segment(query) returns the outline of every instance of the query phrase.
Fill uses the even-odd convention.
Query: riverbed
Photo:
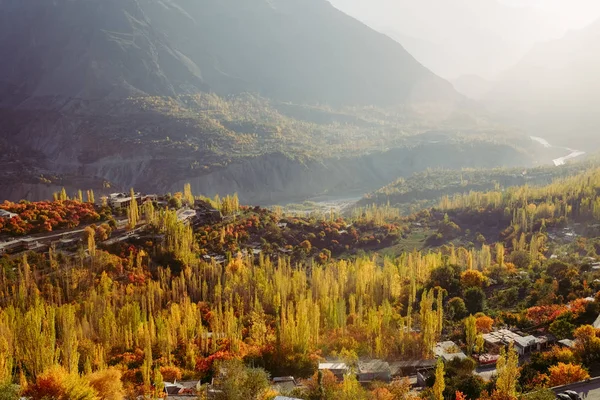
[[[565,165],[567,161],[581,156],[586,154],[584,151],[576,150],[567,147],[555,146],[551,145],[546,139],[539,137],[534,136],[530,136],[531,140],[535,141],[535,142],[539,143],[546,148],[554,148],[563,149],[569,153],[566,155],[552,160],[555,166]]]

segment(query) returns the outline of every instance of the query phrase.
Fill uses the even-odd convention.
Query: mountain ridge
[[[220,95],[253,92],[281,100],[307,103],[356,104],[394,104],[409,101],[460,101],[450,84],[423,67],[398,44],[337,10],[324,0],[313,0],[300,6],[296,0],[271,2],[255,0],[241,8],[239,1],[133,0],[96,2],[85,0],[23,3],[13,0],[4,0],[0,5],[6,9],[0,35],[0,57],[11,61],[0,68],[2,79],[28,96],[61,96],[79,98],[123,97],[143,94],[172,96],[203,91],[214,91]],[[21,21],[11,17],[12,13],[24,15]]]
[[[332,7],[327,1],[203,0],[66,0],[21,2],[17,0],[1,0],[0,57],[8,61],[0,66],[1,113],[5,124],[3,136],[20,150],[6,165],[18,166],[27,159],[28,185],[55,175],[54,181],[69,185],[63,175],[122,188],[133,186],[153,190],[187,178],[203,188],[209,173],[226,180],[227,168],[280,153],[294,156],[314,153],[316,159],[352,158],[396,148],[410,148],[409,136],[436,129],[483,129],[488,126],[484,116],[470,116],[472,104],[447,82],[419,64],[401,45]],[[235,171],[235,180],[251,179],[247,185],[237,185],[254,193],[269,189],[267,181],[250,170]],[[14,171],[7,169],[3,174],[14,181]],[[345,176],[337,166],[327,172]],[[319,180],[315,190],[328,191]],[[37,154],[35,163],[25,155]],[[340,180],[332,177],[332,189]]]

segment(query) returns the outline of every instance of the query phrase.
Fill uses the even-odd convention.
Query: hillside
[[[74,1],[60,0],[56,2],[4,0],[0,32],[0,57],[7,61],[0,68],[3,83],[23,97],[59,96],[90,99],[133,96],[142,94],[167,96],[210,89],[221,95],[245,92],[257,92],[271,98],[310,103],[355,104],[396,104],[408,101],[453,101],[459,99],[449,84],[422,67],[398,44],[340,12],[323,0],[304,2],[293,0],[268,1],[264,0],[239,1],[141,0]]]
[[[353,159],[397,148],[408,149],[414,146],[413,136],[432,130],[473,132],[485,142],[507,143],[495,133],[503,130],[481,111],[455,92],[451,85],[421,66],[398,44],[333,8],[325,0],[307,2],[254,0],[243,4],[233,1],[184,1],[134,0],[29,2],[2,0],[0,26],[0,100],[2,142],[12,150],[2,156],[4,182],[0,194],[13,200],[47,198],[57,187],[107,189],[126,189],[133,186],[146,191],[161,191],[185,180],[193,181],[198,191],[214,185],[222,195],[237,189],[246,201],[269,201],[253,193],[267,192],[269,178],[263,171],[228,173],[229,165],[276,164],[283,153],[294,171],[301,171],[304,163],[293,160],[310,158],[329,167],[323,169],[333,176],[333,185],[297,183],[305,187],[296,197],[309,196],[333,190],[344,177],[334,172]],[[371,190],[388,182],[379,180],[371,188],[368,174],[358,174],[368,179],[352,185],[354,189]],[[229,176],[240,184],[232,189],[206,176],[216,172],[216,177]],[[532,160],[518,149],[509,162],[528,163]],[[461,166],[460,160],[441,161],[445,166]],[[505,158],[502,154],[492,165],[502,165]],[[521,147],[516,138],[510,145]]]
[[[439,205],[402,218],[392,207],[374,207],[357,210],[354,216],[286,216],[280,208],[269,209],[240,205],[237,197],[217,198],[194,197],[187,184],[181,194],[148,197],[142,204],[124,208],[113,203],[95,204],[92,193],[69,200],[63,192],[52,202],[0,203],[0,209],[13,215],[0,226],[0,250],[6,253],[0,259],[0,390],[10,398],[81,397],[92,400],[111,395],[122,400],[154,395],[167,386],[180,394],[223,393],[223,399],[236,399],[242,390],[250,400],[279,394],[300,399],[365,399],[378,397],[427,399],[434,387],[432,367],[436,365],[438,382],[445,380],[444,396],[451,398],[458,391],[474,399],[501,399],[506,368],[494,368],[488,361],[512,367],[513,393],[545,393],[543,389],[584,380],[596,375],[600,359],[598,331],[592,326],[599,313],[600,265],[600,169],[588,168],[578,174],[535,188],[526,186],[446,197]],[[432,369],[416,391],[410,386],[424,366]],[[382,374],[365,373],[373,364],[383,369]],[[341,377],[337,371],[351,369]]]
[[[389,205],[409,214],[424,208],[438,205],[443,197],[465,194],[470,192],[487,191],[497,189],[505,190],[512,187],[527,185],[534,187],[550,184],[554,180],[576,175],[599,164],[597,157],[587,161],[568,164],[559,168],[553,166],[530,168],[461,169],[457,170],[428,170],[397,179],[391,183],[373,192],[367,194],[356,204],[363,207],[372,205],[379,206]]]
[[[0,67],[0,115],[3,121],[1,145],[10,150],[1,154],[3,184],[0,194],[12,200],[46,198],[63,185],[69,190],[91,188],[104,193],[133,187],[150,193],[179,188],[182,182],[192,182],[194,189],[210,195],[238,192],[243,200],[264,204],[289,200],[302,200],[322,193],[371,191],[394,179],[430,167],[455,168],[531,164],[535,157],[517,132],[506,131],[479,109],[464,100],[452,87],[416,62],[400,45],[331,7],[326,1],[315,0],[300,7],[296,1],[254,1],[246,3],[139,0],[28,2],[3,0],[0,28]],[[440,154],[439,141],[417,136],[428,131],[443,132],[443,143],[452,143],[453,151]],[[468,148],[478,148],[477,152],[465,153]]]

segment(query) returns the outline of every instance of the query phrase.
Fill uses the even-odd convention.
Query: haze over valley
[[[54,2],[3,0],[0,28],[0,54],[5,61],[0,67],[0,111],[3,120],[2,157],[3,196],[10,199],[43,199],[64,185],[72,190],[84,186],[106,191],[134,186],[149,192],[171,191],[189,180],[197,191],[212,195],[237,191],[243,200],[265,204],[306,199],[316,195],[366,192],[426,168],[482,167],[545,164],[563,155],[532,144],[528,137],[535,134],[556,141],[555,133],[577,130],[585,140],[591,132],[594,117],[590,105],[576,109],[539,109],[534,96],[546,96],[538,88],[544,81],[529,88],[518,85],[498,84],[504,91],[490,98],[496,89],[487,90],[479,103],[457,92],[450,82],[436,75],[397,42],[341,12],[323,0],[313,0],[301,6],[294,0],[268,1],[254,0],[242,6],[236,2],[146,1],[58,1]],[[580,43],[571,58],[574,64],[586,55],[585,48],[596,43],[584,34],[569,39]],[[527,119],[529,114],[565,115],[572,125]],[[505,18],[516,18],[531,31],[531,20],[512,10]],[[517,89],[522,87],[532,99],[521,107],[510,96],[526,100]],[[518,67],[508,76],[516,80],[526,66]],[[420,7],[409,7],[416,21]],[[488,59],[475,48],[471,51],[480,59]],[[554,128],[539,133],[537,126]],[[433,156],[444,145],[443,156]],[[555,57],[548,48],[544,53],[549,58]]]

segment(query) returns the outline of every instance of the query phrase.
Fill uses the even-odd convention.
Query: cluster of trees
[[[16,203],[6,201],[0,205],[0,209],[2,209],[18,215],[10,219],[0,219],[0,233],[18,236],[37,233],[48,232],[60,229],[73,228],[83,224],[90,224],[108,218],[104,213],[100,214],[93,204],[76,200],[60,200],[51,202],[47,201],[33,202],[23,201]]]
[[[541,167],[525,170],[521,168],[471,169],[453,170],[446,170],[440,169],[423,171],[406,178],[401,178],[375,192],[365,195],[359,204],[364,205],[375,204],[381,206],[388,204],[401,209],[409,214],[424,208],[436,206],[443,196],[451,196],[462,193],[486,191],[525,185],[547,185],[556,179],[572,176],[582,172],[598,164],[594,162],[587,163],[574,163],[562,168],[548,167]]]
[[[191,228],[178,222],[175,211],[156,210],[145,204],[140,213],[165,240],[147,247],[128,246],[125,253],[112,254],[96,247],[94,240],[88,240],[89,252],[69,257],[61,254],[37,255],[21,259],[4,259],[0,279],[1,296],[0,327],[1,358],[6,361],[4,378],[36,384],[39,376],[58,365],[69,373],[89,375],[113,366],[124,372],[122,379],[127,393],[151,393],[156,390],[156,377],[171,370],[177,375],[201,377],[211,373],[214,361],[236,358],[250,360],[272,372],[309,376],[319,355],[349,353],[361,356],[418,358],[431,355],[432,346],[442,334],[444,319],[444,291],[440,289],[423,290],[435,269],[445,265],[448,257],[441,253],[410,253],[396,260],[387,260],[381,268],[373,258],[359,258],[353,261],[330,261],[323,265],[292,265],[289,258],[270,259],[261,255],[258,260],[238,254],[222,264],[201,262]],[[479,258],[478,254],[450,252],[450,259]]]
[[[234,219],[226,218],[223,222],[199,227],[196,232],[196,238],[204,254],[234,254],[250,247],[260,247],[263,252],[270,255],[280,254],[282,249],[291,255],[294,261],[303,262],[312,259],[324,262],[343,253],[351,253],[360,250],[369,250],[383,248],[393,244],[403,233],[407,225],[402,225],[396,221],[377,226],[372,220],[364,220],[349,222],[341,217],[320,220],[312,217],[283,217],[279,214],[259,207],[253,208],[241,207]]]
[[[350,224],[332,214],[328,220],[291,217],[283,221],[277,212],[240,206],[236,196],[211,200],[228,218],[219,224],[205,226],[197,231],[179,221],[175,210],[156,209],[151,202],[129,208],[130,228],[142,221],[147,225],[146,237],[105,247],[97,243],[99,228],[86,230],[86,251],[68,255],[58,252],[0,259],[0,384],[20,383],[22,392],[33,397],[71,398],[76,391],[84,399],[98,398],[110,376],[123,384],[113,388],[117,396],[157,395],[164,380],[216,377],[227,390],[251,398],[270,394],[262,385],[267,379],[264,371],[244,368],[239,362],[248,362],[272,374],[311,377],[321,356],[336,356],[355,361],[358,357],[416,359],[432,357],[434,345],[443,337],[451,337],[471,355],[482,351],[482,336],[496,323],[513,326],[546,328],[559,336],[577,339],[577,348],[571,355],[555,350],[532,361],[519,375],[513,349],[500,355],[498,380],[488,385],[472,375],[472,362],[439,364],[427,398],[465,398],[514,399],[518,388],[535,388],[587,376],[585,368],[600,360],[600,333],[586,324],[598,314],[598,302],[577,300],[594,293],[589,283],[596,272],[572,261],[545,260],[548,243],[542,224],[555,218],[588,216],[600,181],[599,170],[540,189],[520,188],[504,193],[472,194],[448,203],[443,211],[423,211],[418,218],[439,218],[445,229],[453,229],[452,216],[466,210],[496,209],[516,221],[523,210],[526,218],[512,224],[520,234],[506,246],[503,242],[461,248],[448,243],[435,249],[405,253],[395,259],[366,255],[336,260],[337,254],[383,238],[403,234],[402,221],[390,207],[373,207],[362,210]],[[352,377],[337,383],[327,373],[315,376],[302,396],[312,399],[391,399],[406,395],[404,380],[365,391]],[[4,203],[3,208],[18,211],[34,222],[49,208],[67,222],[101,218],[91,203],[62,199],[49,203]],[[290,256],[242,254],[243,244],[263,237],[263,249],[290,246]],[[241,382],[263,382],[258,386],[240,385],[218,372],[231,369]],[[223,262],[207,261],[201,256],[212,251],[228,254]],[[188,204],[195,200],[189,185],[176,197]]]
[[[569,221],[600,221],[600,197],[597,192],[600,187],[600,169],[591,169],[575,176],[559,179],[548,185],[539,187],[521,186],[508,189],[504,191],[472,192],[443,198],[439,205],[440,209],[445,212],[459,211],[481,213],[492,210],[497,210],[503,212],[504,216],[510,219],[513,227],[527,234],[538,232],[545,227],[563,224]]]

